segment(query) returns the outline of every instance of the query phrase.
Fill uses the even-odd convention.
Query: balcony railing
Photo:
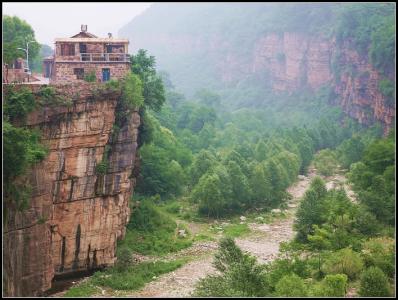
[[[130,60],[130,55],[125,53],[80,53],[80,61],[91,62],[129,62]]]

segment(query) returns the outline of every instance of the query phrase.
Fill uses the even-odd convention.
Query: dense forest
[[[132,211],[125,238],[118,242],[116,266],[97,272],[87,280],[67,291],[66,296],[89,296],[98,294],[98,287],[121,291],[137,290],[164,273],[168,273],[185,265],[189,259],[160,260],[165,256],[190,247],[198,241],[215,241],[219,244],[212,265],[220,273],[208,275],[198,281],[192,295],[204,297],[345,297],[352,288],[360,297],[394,296],[395,281],[395,128],[390,128],[388,134],[378,122],[366,127],[345,114],[340,107],[331,105],[337,96],[333,88],[327,84],[314,91],[304,85],[299,90],[275,93],[267,82],[267,74],[244,76],[232,86],[222,84],[214,67],[224,52],[223,48],[206,57],[201,47],[176,56],[166,48],[159,48],[157,43],[149,44],[148,50],[139,49],[131,58],[131,72],[121,81],[110,81],[105,88],[121,90],[115,126],[131,109],[139,109],[141,120],[138,142],[139,167],[134,194],[129,202]],[[265,32],[301,31],[307,34],[320,33],[325,36],[335,36],[337,45],[349,41],[350,45],[367,56],[371,64],[385,77],[379,87],[395,104],[395,85],[389,78],[395,58],[395,6],[391,4],[308,4],[270,5],[232,3],[218,4],[203,3],[196,6],[185,4],[170,4],[172,14],[165,17],[163,6],[156,4],[120,31],[135,36],[150,34],[160,35],[164,33],[182,35],[200,34],[203,41],[218,36],[225,37],[227,45],[244,58],[253,50],[239,45],[249,45]],[[19,210],[26,209],[30,187],[21,188],[15,179],[46,156],[46,148],[40,144],[40,133],[23,125],[27,114],[57,97],[52,89],[48,87],[35,95],[26,90],[7,90],[3,109],[4,169],[5,200],[17,202]],[[292,196],[287,190],[302,176],[307,176],[311,169],[317,172],[298,204],[293,223],[294,239],[281,244],[278,258],[263,264],[253,255],[242,250],[233,239],[249,232],[245,218],[275,217],[275,211],[285,211]],[[221,237],[209,234],[193,235],[185,224],[217,224],[231,222]],[[355,193],[355,200],[351,199],[342,186],[327,188],[325,180],[336,174],[344,174]],[[151,262],[133,262],[133,253],[160,258]],[[108,164],[104,161],[97,165],[97,172],[105,173]],[[227,27],[233,34],[225,36],[223,29]],[[42,56],[49,50],[43,45]],[[58,99],[59,103],[66,105],[65,99]],[[158,20],[154,29],[152,19]],[[10,52],[10,60],[16,58]],[[303,23],[303,18],[312,22]]]

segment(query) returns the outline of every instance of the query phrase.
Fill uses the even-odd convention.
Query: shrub
[[[111,91],[117,91],[119,90],[121,86],[120,81],[113,79],[110,80],[105,83],[105,88]]]
[[[106,173],[108,166],[108,165],[107,161],[101,161],[101,162],[97,164],[96,168],[96,172],[99,174],[104,175]]]
[[[328,274],[346,274],[351,280],[355,279],[362,270],[364,265],[359,254],[351,249],[349,248],[344,248],[332,254],[325,262],[323,266],[324,271]]]
[[[23,123],[27,117],[28,113],[32,112],[36,107],[35,99],[33,94],[31,90],[25,87],[24,87],[17,91],[15,88],[9,88],[5,90],[4,101],[4,117],[8,118],[11,123],[18,121]]]
[[[388,281],[387,277],[380,268],[376,267],[371,267],[365,270],[361,276],[360,283],[359,295],[365,297],[386,297],[390,296]]]
[[[211,275],[199,280],[199,281],[194,292],[193,291],[193,296],[200,297],[245,297],[244,292],[236,289],[222,276]]]
[[[347,276],[344,274],[338,274],[334,275],[328,275],[319,283],[313,286],[310,293],[311,296],[326,297],[344,297],[346,293],[347,281]]]
[[[90,71],[90,72],[84,75],[84,80],[87,82],[96,82],[96,80],[97,80],[95,71]]]
[[[122,95],[122,100],[126,103],[128,108],[137,108],[141,107],[144,103],[143,89],[141,80],[140,79],[137,75],[130,73],[128,73],[123,80]]]
[[[111,149],[109,145],[106,145],[104,150],[103,157],[101,161],[101,162],[96,165],[96,172],[99,174],[103,175],[106,173],[108,166],[108,157],[110,149]]]
[[[395,243],[394,239],[385,237],[381,237],[379,238],[374,238],[370,239],[364,243],[362,252],[362,256],[367,267],[374,266],[379,268],[385,273],[392,278],[395,272]]]
[[[132,255],[132,251],[126,247],[122,247],[118,252],[119,252],[117,256],[117,261],[115,265],[115,268],[119,271],[121,272],[126,270],[132,263],[133,262]]]
[[[161,255],[183,249],[192,245],[192,240],[178,238],[175,233],[177,228],[177,223],[164,213],[163,213],[148,199],[144,199],[139,206],[134,209],[131,216],[130,221],[127,226],[127,232],[124,240],[120,242],[119,247],[127,247],[132,250],[144,254],[157,255]]]
[[[304,278],[310,275],[310,269],[307,261],[299,259],[298,256],[290,259],[277,259],[273,261],[269,268],[269,271],[267,275],[269,283],[272,288],[275,288],[277,283],[285,276],[291,274],[295,274],[299,276]]]
[[[316,168],[322,175],[329,176],[333,175],[336,171],[338,162],[336,156],[335,152],[329,149],[325,149],[320,151],[315,155],[314,162],[314,164]]]
[[[282,278],[276,285],[276,294],[277,296],[298,297],[303,297],[307,296],[307,288],[304,282],[304,280],[295,274],[290,274],[292,275],[287,275]]]
[[[181,208],[178,202],[171,202],[173,203],[169,203],[165,205],[165,209],[168,213],[177,214],[179,213]]]
[[[310,187],[306,192],[302,200],[299,205],[296,215],[296,219],[294,225],[294,227],[297,232],[297,240],[304,242],[308,241],[307,240],[307,235],[314,233],[314,229],[313,225],[321,225],[325,220],[324,214],[326,209],[325,208],[325,200],[327,193],[326,187],[324,181],[319,177],[315,177],[312,181]]]
[[[248,254],[244,254],[239,247],[237,247],[232,238],[225,238],[220,241],[219,249],[215,256],[214,265],[217,270],[223,274],[219,275],[212,275],[202,279],[198,283],[196,288],[195,295],[200,296],[255,296],[266,296],[269,292],[268,284],[265,275],[265,266],[257,264],[256,259]]]
[[[346,288],[348,279],[346,275],[344,274],[337,274],[335,275],[327,275],[324,279],[324,287],[325,293],[327,296],[331,296],[344,297],[346,292]]]
[[[386,97],[386,101],[389,106],[393,106],[394,102],[395,87],[393,82],[388,79],[381,79],[379,83],[379,89],[384,96]]]

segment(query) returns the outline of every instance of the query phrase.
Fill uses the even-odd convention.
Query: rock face
[[[363,124],[370,125],[377,121],[383,124],[385,132],[390,128],[395,117],[395,106],[389,104],[386,98],[379,89],[379,84],[382,77],[378,71],[370,64],[368,56],[359,54],[349,42],[337,46],[334,38],[328,39],[317,36],[310,36],[302,34],[286,32],[282,34],[268,34],[257,40],[254,52],[252,69],[254,73],[268,72],[273,90],[291,92],[304,87],[310,88],[315,91],[323,85],[328,84],[332,86],[336,95],[333,100],[334,104],[341,106],[343,111]],[[387,78],[395,82],[395,73],[393,68]]]
[[[370,63],[367,55],[362,55],[353,49],[349,42],[345,42],[339,50],[335,45],[334,50],[338,59],[336,59],[337,68],[340,70],[340,74],[335,74],[333,85],[336,93],[340,97],[336,97],[335,104],[340,105],[347,114],[356,119],[363,124],[369,125],[379,120],[384,126],[385,134],[392,125],[395,115],[395,104],[389,104],[387,99],[381,92],[379,88],[380,81],[383,79],[380,74]],[[395,82],[395,71],[393,67],[387,75],[388,80]]]
[[[168,33],[155,31],[144,34],[137,33],[129,38],[137,41],[137,44],[155,54],[158,62],[162,69],[168,70],[176,84],[187,93],[192,89],[199,89],[205,86],[211,89],[237,88],[243,82],[252,81],[257,85],[270,86],[274,92],[292,92],[302,88],[316,90],[323,86],[330,86],[336,94],[332,102],[342,107],[343,111],[365,125],[370,125],[376,121],[381,121],[386,132],[390,127],[395,117],[395,104],[388,104],[389,100],[379,91],[379,84],[382,77],[370,63],[367,55],[359,54],[349,41],[341,45],[337,45],[334,37],[327,37],[296,32],[264,33],[253,39],[249,39],[247,44],[233,45],[224,36],[217,34],[204,34],[190,35],[179,32]],[[392,67],[392,72],[386,76],[395,83],[395,72]],[[203,57],[206,57],[206,65],[203,64]],[[342,71],[337,72],[336,67]]]
[[[89,84],[58,86],[56,91],[74,100],[71,107],[46,107],[28,115],[27,125],[41,129],[43,142],[50,148],[47,158],[33,168],[27,178],[32,186],[32,193],[29,207],[25,212],[9,211],[4,230],[3,245],[5,296],[38,296],[51,287],[51,280],[56,275],[91,269],[114,264],[115,259],[116,241],[125,235],[125,226],[129,219],[130,211],[128,203],[136,181],[131,175],[135,165],[138,131],[141,120],[137,111],[132,112],[120,126],[120,130],[112,135],[118,96],[117,92],[107,91],[92,93]],[[103,160],[103,155],[107,156],[108,166],[106,174],[99,174],[95,167]]]
[[[331,80],[331,72],[329,66],[331,51],[328,41],[319,37],[310,37],[306,35],[297,33],[286,32],[282,34],[268,34],[260,38],[256,43],[253,55],[253,72],[260,72],[269,71],[273,89],[277,91],[291,91],[296,90],[306,85],[314,89],[318,88]]]

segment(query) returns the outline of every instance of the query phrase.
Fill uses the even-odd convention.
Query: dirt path
[[[260,262],[270,261],[276,257],[279,251],[279,244],[284,241],[287,241],[293,238],[294,232],[292,228],[294,219],[294,215],[299,201],[307,189],[311,180],[316,175],[312,169],[307,176],[300,176],[298,181],[287,190],[293,197],[289,203],[288,208],[285,212],[287,216],[283,219],[279,219],[271,224],[262,224],[252,223],[248,224],[253,232],[249,237],[238,238],[234,240],[242,250],[247,251],[256,256]],[[213,242],[207,249],[206,253],[200,252],[204,255],[198,255],[198,259],[192,261],[175,271],[161,276],[157,279],[149,283],[141,290],[133,293],[128,293],[127,297],[189,297],[194,290],[196,283],[202,278],[209,274],[216,272],[212,265],[213,254],[218,246]],[[201,247],[202,243],[210,243],[208,242],[204,242],[193,245],[193,247]]]

